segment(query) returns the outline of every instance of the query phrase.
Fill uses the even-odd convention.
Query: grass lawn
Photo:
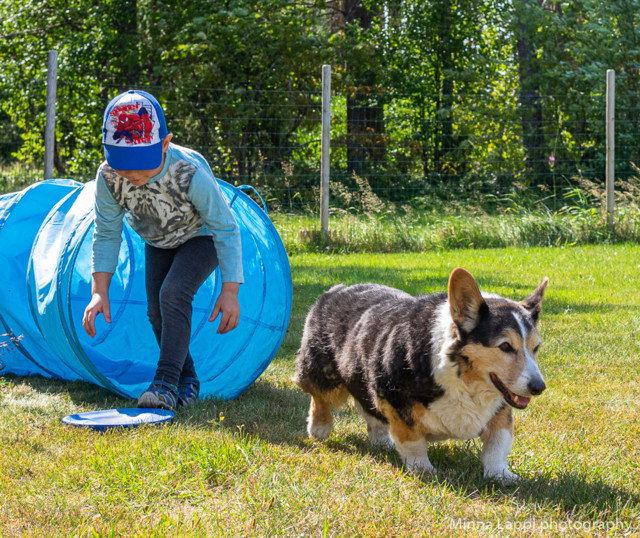
[[[101,434],[63,426],[60,419],[67,414],[136,404],[86,383],[6,376],[0,380],[0,535],[151,536],[288,536],[541,535],[640,534],[640,247],[633,245],[442,251],[402,254],[292,255],[294,299],[290,329],[276,358],[257,382],[235,401],[207,400],[179,413],[170,425]],[[351,407],[338,413],[333,434],[324,444],[307,439],[304,424],[309,400],[289,381],[306,311],[317,297],[334,283],[381,282],[417,294],[445,290],[449,271],[459,265],[474,273],[481,289],[523,299],[546,275],[550,278],[541,319],[542,346],[539,361],[549,389],[524,411],[515,411],[515,438],[509,465],[526,479],[517,487],[505,487],[483,480],[479,441],[434,443],[428,455],[438,470],[437,478],[423,479],[402,473],[396,452],[369,447],[365,426]]]

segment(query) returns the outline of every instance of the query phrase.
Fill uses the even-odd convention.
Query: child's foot
[[[186,407],[192,405],[197,401],[199,394],[200,383],[197,378],[189,377],[180,378],[178,386],[178,405]]]
[[[146,391],[138,398],[138,408],[157,408],[169,410],[176,410],[178,403],[178,394],[176,386],[161,380],[154,380]]]

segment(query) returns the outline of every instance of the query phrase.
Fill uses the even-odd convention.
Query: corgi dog
[[[479,436],[482,441],[482,460],[485,478],[511,484],[520,479],[508,469],[507,457],[511,450],[513,435],[512,409],[523,409],[547,388],[536,359],[541,341],[537,325],[548,280],[546,276],[529,296],[518,302],[492,294],[481,293],[473,276],[463,268],[455,268],[449,276],[448,292],[415,297],[400,290],[377,284],[336,285],[322,295],[310,310],[305,322],[300,348],[296,354],[294,382],[311,397],[307,426],[308,435],[324,441],[332,431],[332,409],[344,405],[351,396],[356,408],[366,422],[370,442],[395,447],[406,470],[421,473],[435,473],[427,454],[428,443],[448,439],[471,439]]]

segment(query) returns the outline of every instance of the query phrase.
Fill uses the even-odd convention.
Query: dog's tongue
[[[517,405],[523,408],[524,408],[530,403],[531,399],[530,397],[523,397],[518,395],[514,395],[514,400]]]

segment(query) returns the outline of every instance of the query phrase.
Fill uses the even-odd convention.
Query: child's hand
[[[222,313],[222,315],[217,333],[221,334],[226,333],[236,328],[238,324],[240,315],[240,308],[238,300],[239,283],[228,282],[224,282],[219,296],[215,303],[213,311],[208,321],[213,321],[217,318],[218,314]]]
[[[95,326],[95,319],[99,313],[102,313],[106,322],[111,324],[110,307],[110,303],[109,298],[98,293],[94,293],[88,306],[86,307],[83,318],[83,326],[85,330],[92,339],[96,333]]]

